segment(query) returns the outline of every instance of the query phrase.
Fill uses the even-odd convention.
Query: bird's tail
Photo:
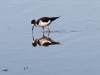
[[[51,17],[50,20],[53,21],[60,17],[61,16],[57,17]]]

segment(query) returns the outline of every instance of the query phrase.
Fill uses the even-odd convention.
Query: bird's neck
[[[34,26],[37,26],[37,22],[35,22]]]

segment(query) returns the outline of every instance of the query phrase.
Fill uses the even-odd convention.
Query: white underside
[[[40,39],[42,40],[39,40],[42,46],[44,43],[51,43],[51,41],[44,39]]]
[[[49,25],[51,23],[50,19],[48,22],[42,22],[40,19],[39,23],[39,27],[40,26],[44,27]]]
[[[42,41],[41,45],[43,45],[45,43],[52,43],[50,41],[44,40],[46,41]]]

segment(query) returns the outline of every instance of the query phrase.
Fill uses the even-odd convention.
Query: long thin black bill
[[[33,27],[32,25],[32,35],[33,33],[34,25]]]

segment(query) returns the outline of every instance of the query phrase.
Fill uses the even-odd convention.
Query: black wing
[[[37,23],[38,25],[40,20],[43,22],[49,22],[47,21],[51,20],[51,22],[55,20],[61,16],[57,17],[43,17],[38,20],[37,19]]]
[[[57,17],[53,17],[49,18],[51,21],[51,22],[55,20],[61,16]]]
[[[48,22],[50,19],[47,17],[43,17],[37,20],[37,24],[39,24],[40,19],[42,22]]]

